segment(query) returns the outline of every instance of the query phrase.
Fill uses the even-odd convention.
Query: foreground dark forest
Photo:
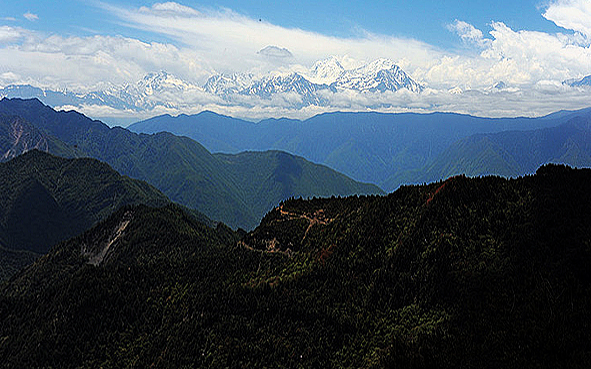
[[[588,367],[591,362],[590,332],[591,312],[591,193],[591,170],[577,170],[550,164],[539,169],[536,175],[517,179],[456,177],[428,185],[403,187],[388,196],[353,197],[286,201],[266,215],[258,228],[247,234],[236,232],[221,224],[212,229],[174,205],[158,208],[127,206],[85,233],[61,244],[3,285],[0,295],[0,361],[4,367],[391,367],[411,368]]]

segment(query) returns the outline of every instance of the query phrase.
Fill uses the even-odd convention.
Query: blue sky
[[[29,84],[40,87],[66,89],[80,93],[133,84],[150,72],[165,71],[192,85],[201,86],[214,73],[247,73],[260,76],[271,74],[299,72],[305,76],[316,61],[335,55],[346,68],[353,68],[380,58],[390,59],[426,88],[421,95],[363,96],[364,99],[387,99],[400,102],[399,110],[429,111],[434,110],[454,111],[489,116],[540,115],[554,110],[583,107],[589,104],[589,91],[564,87],[563,81],[591,75],[591,0],[457,1],[269,1],[150,1],[82,0],[42,1],[23,0],[6,2],[0,8],[0,87],[12,84]],[[244,116],[255,113],[232,106],[216,106],[216,100],[196,90],[194,94],[184,94],[179,104],[197,109],[209,108],[231,114]],[[293,112],[278,106],[265,106],[256,111],[257,117],[285,115],[302,117],[319,111]],[[259,52],[269,46],[289,50],[288,57],[278,58]],[[491,94],[491,87],[502,81],[507,88],[500,94]],[[125,114],[104,109],[100,114]],[[363,107],[363,100],[358,100],[354,106]],[[336,101],[334,109],[343,108]]]
[[[229,9],[254,19],[259,19],[288,28],[298,28],[338,37],[349,37],[363,30],[384,35],[413,38],[445,48],[459,47],[461,43],[458,37],[447,30],[446,26],[458,19],[469,23],[482,30],[488,30],[492,21],[501,21],[513,29],[549,32],[557,32],[561,29],[541,15],[549,1],[531,0],[515,1],[510,0],[494,1],[428,1],[424,0],[406,1],[304,1],[268,0],[252,1],[226,0],[222,1],[180,1],[179,3],[198,9]],[[0,8],[0,18],[4,19],[4,24],[13,24],[45,32],[67,35],[89,35],[95,33],[143,38],[148,40],[159,39],[157,34],[147,35],[120,24],[120,20],[102,9],[99,2],[90,0],[65,0],[57,1],[22,0],[9,2]],[[159,1],[141,1],[135,0],[122,2],[113,1],[109,4],[130,8],[149,7]],[[22,16],[26,13],[37,15],[38,19],[32,22]],[[16,19],[11,23],[7,18]]]

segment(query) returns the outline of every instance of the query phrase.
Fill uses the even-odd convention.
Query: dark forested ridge
[[[383,193],[377,186],[353,181],[331,170],[291,156],[290,161],[297,163],[295,170],[284,177],[286,188],[292,188],[294,192],[281,192],[281,196],[277,196],[277,192],[251,192],[252,186],[240,186],[244,174],[236,171],[238,167],[234,165],[227,165],[227,161],[213,155],[195,140],[166,133],[160,133],[152,135],[134,133],[119,127],[110,128],[100,121],[94,121],[75,111],[57,112],[37,100],[6,99],[0,100],[0,116],[16,117],[41,135],[40,140],[32,140],[27,149],[45,138],[61,143],[56,152],[52,146],[39,147],[56,155],[93,157],[107,163],[120,173],[134,178],[144,180],[159,189],[173,201],[197,210],[217,221],[222,221],[232,227],[251,229],[259,222],[263,215],[280,201],[290,196],[312,197],[327,194],[341,195]],[[18,148],[22,148],[11,134],[14,130],[8,127],[12,121],[0,119],[0,143],[0,153],[12,153]],[[248,157],[256,167],[268,167],[277,161],[265,162],[274,156],[264,153],[253,153]],[[254,181],[274,188],[276,183],[267,183],[270,179],[252,172],[249,176]],[[304,178],[297,176],[297,172],[313,174]],[[322,193],[307,190],[320,187],[322,183]],[[260,204],[272,204],[264,209]]]
[[[267,214],[257,229],[241,236],[222,225],[209,229],[173,205],[164,208],[126,207],[85,233],[58,246],[2,287],[0,294],[0,363],[5,367],[265,367],[538,368],[587,368],[591,363],[591,274],[588,268],[591,262],[591,170],[578,170],[550,164],[539,169],[535,175],[517,179],[453,177],[430,185],[402,187],[388,196],[288,200]]]

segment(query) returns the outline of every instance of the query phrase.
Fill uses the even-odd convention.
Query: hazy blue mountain
[[[525,130],[557,126],[578,112],[563,112],[540,118],[510,118],[494,119],[447,113],[420,114],[344,113],[325,113],[303,121],[288,119],[269,119],[254,123],[215,114],[211,112],[204,112],[196,115],[172,117],[167,115],[152,118],[127,127],[132,131],[151,133],[165,131],[188,136],[200,142],[212,152],[236,153],[247,150],[283,150],[303,157],[311,161],[324,164],[357,180],[374,183],[387,190],[391,190],[403,183],[416,182],[422,178],[419,171],[456,141],[477,133],[491,133],[512,130]]]
[[[427,182],[440,178],[460,174],[472,176],[495,174],[506,176],[517,176],[534,173],[540,165],[548,163],[559,163],[577,167],[591,167],[591,115],[587,114],[573,118],[560,126],[543,129],[524,131],[510,131],[491,134],[480,134],[471,136],[454,143],[425,168],[423,180]]]
[[[40,131],[62,141],[66,146],[82,155],[89,156],[107,162],[116,170],[131,177],[144,180],[158,188],[174,201],[199,211],[215,220],[222,221],[233,227],[253,228],[270,207],[261,212],[259,206],[249,203],[247,199],[255,199],[256,204],[274,202],[276,203],[284,199],[274,197],[268,193],[258,193],[262,198],[253,197],[248,187],[241,185],[241,175],[219,158],[214,156],[200,144],[190,138],[176,136],[169,133],[160,133],[152,135],[134,133],[120,127],[110,128],[101,122],[92,120],[74,111],[64,112],[57,112],[37,100],[3,99],[0,103],[0,114],[19,116]],[[369,193],[382,193],[377,186],[356,184],[343,193],[341,180],[334,176],[335,182],[324,182],[325,168],[316,167],[305,161],[300,161],[302,166],[314,168],[315,174],[304,179],[290,174],[289,180],[295,182],[290,186],[296,190],[288,196],[314,196],[320,194],[313,192],[299,192],[299,188],[312,188],[299,182],[311,181],[326,184],[322,193],[342,194]],[[261,175],[253,177],[253,181],[263,183],[269,179]],[[255,154],[262,161],[270,159],[263,154]],[[267,167],[268,163],[257,163],[256,166]]]

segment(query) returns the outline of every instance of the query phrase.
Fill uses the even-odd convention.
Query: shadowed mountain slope
[[[154,206],[162,206],[170,202],[161,192],[144,182],[122,176],[107,165],[94,159],[64,159],[37,150],[33,150],[0,165],[0,239],[3,247],[16,250],[25,250],[41,253],[47,252],[52,245],[82,232],[98,221],[103,219],[123,205],[143,203]]]

